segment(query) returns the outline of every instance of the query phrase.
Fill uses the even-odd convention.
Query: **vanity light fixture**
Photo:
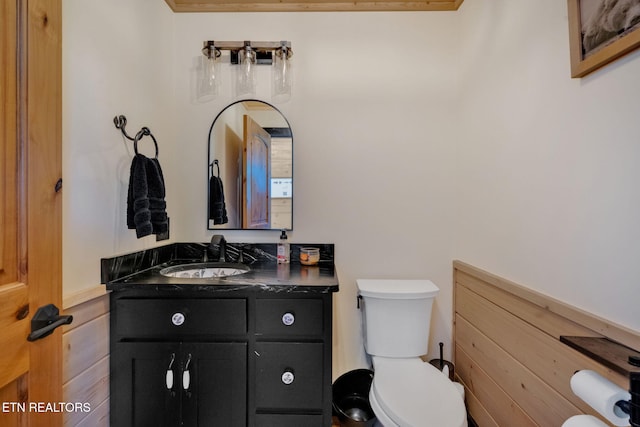
[[[256,75],[257,55],[255,50],[251,47],[250,42],[245,42],[244,48],[238,51],[238,67],[236,67],[236,93],[235,91],[236,97],[245,96],[255,96],[256,80]]]
[[[202,51],[204,57],[200,75],[198,81],[198,99],[202,102],[210,101],[218,95],[220,80],[220,68],[223,52],[229,51],[229,63],[235,66],[235,74],[234,95],[238,97],[253,96],[255,93],[257,77],[257,65],[267,64],[272,66],[272,97],[275,102],[285,102],[290,99],[292,88],[291,58],[293,54],[290,41],[268,42],[236,41],[210,41],[204,41]]]
[[[202,63],[201,72],[198,80],[197,95],[200,102],[207,102],[212,100],[218,96],[220,77],[220,66],[221,62],[219,58],[221,54],[220,50],[215,47],[212,42],[205,42],[205,45],[202,50],[204,57],[201,58]]]
[[[274,55],[272,71],[272,97],[275,102],[286,102],[291,98],[292,86],[292,72],[290,59],[293,53],[290,47],[283,41],[281,44],[280,48],[274,51]]]

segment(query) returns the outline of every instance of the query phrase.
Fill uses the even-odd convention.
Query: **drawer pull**
[[[174,376],[172,368],[172,367],[175,360],[175,353],[172,353],[170,362],[166,372],[165,380],[166,386],[168,390],[173,390]]]
[[[282,318],[282,322],[285,326],[289,326],[293,325],[295,321],[295,317],[293,313],[289,312],[287,312],[283,314]]]
[[[171,370],[167,370],[166,375],[166,385],[168,390],[171,390],[173,387],[173,371]]]
[[[172,323],[176,326],[180,326],[184,323],[185,319],[185,315],[184,314],[180,312],[177,312],[173,314],[171,318]]]
[[[188,390],[190,386],[190,376],[189,365],[191,361],[192,356],[189,352],[187,361],[184,368],[182,381],[184,390]]]
[[[293,383],[295,378],[293,371],[289,370],[285,370],[282,374],[281,378],[282,382],[286,385],[289,385]]]

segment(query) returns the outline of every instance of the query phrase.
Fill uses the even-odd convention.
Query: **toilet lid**
[[[447,427],[466,427],[466,412],[462,396],[451,381],[435,367],[417,358],[404,359],[384,358],[374,357],[374,377],[371,390],[379,404],[389,418],[402,427],[430,426]]]

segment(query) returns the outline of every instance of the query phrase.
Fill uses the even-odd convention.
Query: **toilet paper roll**
[[[626,391],[610,381],[591,370],[581,370],[574,374],[570,381],[571,388],[575,395],[579,397],[615,426],[629,426],[629,415],[625,414],[620,408],[615,405],[618,401],[622,400],[626,401],[630,400],[630,394]]]
[[[595,417],[590,415],[577,415],[571,417],[562,424],[562,427],[608,427],[606,424]]]

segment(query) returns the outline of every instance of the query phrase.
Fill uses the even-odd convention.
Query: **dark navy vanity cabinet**
[[[296,264],[281,266],[271,263],[255,263],[249,272],[241,276],[200,280],[161,277],[157,273],[161,267],[175,263],[173,259],[106,282],[111,294],[111,426],[131,426],[326,427],[331,425],[332,295],[339,289],[333,263],[309,268]],[[115,259],[103,260],[103,272],[121,262],[108,264]]]

